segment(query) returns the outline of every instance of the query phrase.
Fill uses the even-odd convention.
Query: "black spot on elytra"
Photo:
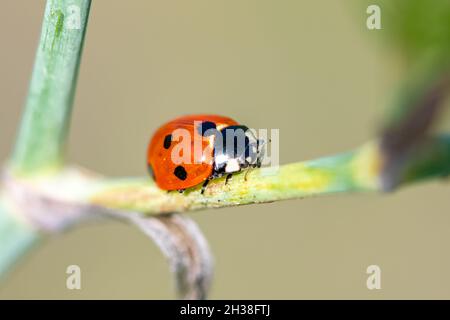
[[[173,135],[169,134],[165,136],[163,145],[165,149],[169,149],[169,148],[171,145],[172,140],[172,136]]]
[[[207,131],[212,129],[216,129],[216,125],[214,122],[206,121],[205,121],[201,123],[201,124],[198,128],[198,132],[203,136],[207,135],[211,135],[212,131],[207,132]]]
[[[187,177],[187,173],[184,167],[182,166],[177,166],[174,171],[174,175],[179,179],[181,180],[185,180]]]

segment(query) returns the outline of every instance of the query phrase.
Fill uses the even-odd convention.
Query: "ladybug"
[[[166,123],[155,132],[149,144],[147,154],[147,166],[158,187],[164,190],[177,190],[181,192],[186,189],[203,183],[202,194],[211,179],[227,175],[227,182],[233,173],[249,168],[260,167],[263,154],[261,150],[264,141],[257,139],[252,130],[230,118],[217,115],[200,114],[182,116]]]

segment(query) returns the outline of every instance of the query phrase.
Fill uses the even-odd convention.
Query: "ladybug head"
[[[253,132],[248,127],[241,125],[234,125],[221,129],[216,136],[214,147],[214,175],[217,176],[230,173],[237,172],[243,169],[251,167],[260,167],[263,156],[263,146],[265,142],[262,140],[257,138]]]

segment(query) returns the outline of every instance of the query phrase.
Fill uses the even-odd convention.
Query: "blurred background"
[[[366,29],[366,7],[350,1],[192,0],[130,0],[93,1],[75,103],[68,154],[70,161],[111,176],[146,175],[145,152],[152,131],[165,121],[181,114],[207,112],[227,115],[253,128],[280,128],[280,163],[285,163],[314,158],[351,149],[374,137],[394,91],[404,75],[403,58],[384,48],[377,32]],[[402,189],[392,194],[349,194],[198,212],[189,214],[200,226],[208,239],[216,260],[215,278],[211,295],[212,299],[397,298],[450,298],[450,232],[449,181],[435,181]],[[24,259],[0,287],[0,299],[14,298],[60,299],[99,298],[149,299],[174,297],[173,282],[166,262],[154,244],[133,226],[114,221],[82,226],[60,236],[51,237]],[[0,105],[0,159],[7,159],[14,140],[26,94],[40,31],[45,1],[4,1],[0,13]],[[67,290],[65,269],[70,264],[80,265],[82,272],[82,290]],[[366,268],[372,264],[379,265],[382,271],[381,290],[368,290]]]

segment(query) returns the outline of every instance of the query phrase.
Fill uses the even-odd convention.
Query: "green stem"
[[[289,164],[278,167],[269,167],[252,170],[233,175],[228,182],[225,177],[212,180],[208,185],[204,193],[201,193],[201,186],[194,187],[186,190],[181,194],[176,191],[168,192],[158,188],[150,178],[114,180],[107,179],[99,184],[99,186],[88,191],[88,201],[94,205],[114,210],[145,213],[150,215],[171,212],[179,212],[211,208],[215,208],[247,204],[270,202],[296,198],[301,198],[333,193],[367,191],[375,191],[380,189],[379,176],[381,165],[378,143],[370,143],[355,151],[313,160]]]
[[[13,169],[18,173],[23,174],[40,173],[46,171],[58,169],[63,165],[64,148],[68,131],[83,43],[91,0],[48,0],[46,6],[42,30],[25,109],[17,141],[11,162]]]
[[[386,158],[378,141],[367,144],[354,151],[312,160],[284,165],[277,168],[262,168],[236,174],[226,183],[226,177],[212,180],[202,195],[200,185],[186,190],[181,194],[176,191],[169,192],[158,189],[150,178],[108,179],[99,182],[97,187],[85,188],[81,197],[87,197],[87,203],[124,214],[138,212],[149,215],[173,212],[181,212],[211,208],[216,208],[257,203],[261,203],[339,193],[362,192],[382,192],[386,190],[383,184],[384,164]],[[450,173],[450,135],[431,138],[402,160],[402,169],[399,177],[402,185],[405,185],[428,179],[444,177]]]

